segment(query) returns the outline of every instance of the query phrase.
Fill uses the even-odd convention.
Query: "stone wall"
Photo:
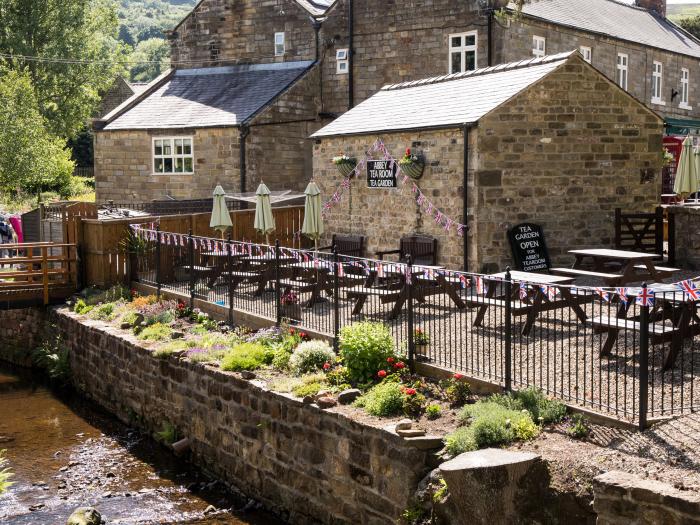
[[[243,380],[239,375],[177,359],[158,360],[132,336],[95,321],[79,321],[65,308],[56,311],[59,326],[70,348],[74,382],[86,395],[123,420],[157,432],[166,420],[175,426],[180,434],[189,438],[194,461],[285,517],[290,523],[383,524],[394,522],[408,505],[418,483],[431,469],[432,453],[424,451],[390,432],[360,424],[335,411],[324,411],[287,396],[271,392],[256,382]]]
[[[641,479],[626,473],[613,471],[594,478],[594,511],[598,514],[597,525],[683,525],[700,524],[700,496],[697,492],[680,491],[669,485],[657,481]]]
[[[669,214],[673,214],[675,222],[675,252],[676,254],[675,265],[682,268],[692,270],[700,270],[700,207],[678,206],[673,206],[668,208]]]
[[[620,207],[627,212],[652,211],[656,206],[660,183],[662,123],[659,118],[575,56],[569,62],[483,118],[478,124],[475,156],[479,157],[475,181],[473,234],[476,259],[490,271],[512,263],[506,230],[519,222],[532,222],[543,225],[553,264],[571,263],[567,249],[611,246],[614,233],[614,208]]]
[[[0,359],[16,365],[28,367],[32,365],[31,351],[40,343],[44,330],[46,317],[44,308],[31,307],[23,309],[7,310],[0,310]]]

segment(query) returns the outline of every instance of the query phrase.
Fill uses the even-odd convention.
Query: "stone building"
[[[188,70],[207,70],[248,65],[311,63],[305,73],[285,89],[304,96],[283,97],[279,92],[276,111],[259,110],[255,122],[239,121],[228,127],[209,127],[204,121],[189,122],[183,113],[180,127],[162,127],[158,114],[152,114],[136,128],[126,129],[127,117],[171,80],[166,75],[98,122],[95,145],[97,198],[121,200],[209,195],[212,182],[220,183],[229,191],[253,191],[257,180],[273,181],[277,189],[301,189],[310,176],[311,150],[310,134],[387,85],[578,49],[608,78],[619,84],[682,131],[692,130],[700,113],[700,43],[664,18],[665,0],[637,0],[640,8],[610,0],[538,0],[525,6],[522,16],[507,20],[497,17],[493,8],[505,3],[499,0],[409,0],[405,2],[374,0],[200,0],[189,16],[171,31],[172,62],[178,73]],[[154,135],[164,135],[207,144],[194,148],[193,174],[157,173]],[[212,133],[225,136],[228,146],[209,151],[218,140],[205,138]],[[173,111],[182,111],[180,104],[173,104]],[[222,96],[230,86],[221,86]],[[213,113],[219,110],[211,101]]]
[[[329,236],[334,233],[366,234],[368,255],[397,248],[400,236],[421,233],[438,238],[439,264],[461,269],[467,252],[469,269],[491,271],[512,264],[506,231],[517,223],[532,222],[543,225],[553,262],[568,262],[568,249],[611,244],[614,208],[620,206],[627,210],[648,210],[656,201],[660,167],[663,119],[588,64],[577,51],[458,74],[387,86],[378,93],[314,134],[314,177],[327,197],[341,185],[342,177],[330,159],[340,151],[361,160],[378,137],[394,158],[400,158],[408,146],[425,157],[425,172],[419,180],[405,182],[399,173],[397,189],[369,188],[365,173],[354,179],[342,200],[327,211],[326,230]],[[448,229],[447,219],[468,225],[466,237],[459,236],[454,225]],[[413,182],[435,209],[417,204]]]
[[[144,91],[147,85],[144,83],[129,82],[122,77],[118,77],[112,85],[109,90],[106,91],[102,97],[99,109],[97,112],[98,118],[108,114],[124,102],[135,95]]]

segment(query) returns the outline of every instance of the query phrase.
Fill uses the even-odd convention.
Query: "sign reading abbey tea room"
[[[398,167],[396,163],[389,160],[367,160],[367,184],[368,188],[397,188],[397,175]]]
[[[548,251],[545,242],[543,229],[539,225],[528,223],[524,223],[513,227],[509,230],[508,235],[512,249],[516,268],[521,271],[532,272],[545,271],[549,269],[551,265]]]

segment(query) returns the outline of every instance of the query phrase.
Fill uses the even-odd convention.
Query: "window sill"
[[[679,109],[687,110],[691,110],[694,108],[691,106],[683,104],[679,104]]]
[[[154,176],[171,176],[190,175],[194,175],[194,172],[170,172],[166,173],[162,172],[152,172],[151,175]]]
[[[665,101],[659,100],[661,99],[656,99],[652,98],[650,103],[661,106],[665,106],[666,105]]]

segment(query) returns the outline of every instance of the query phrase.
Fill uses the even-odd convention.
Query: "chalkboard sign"
[[[397,174],[398,168],[395,162],[387,160],[367,160],[367,186],[370,188],[397,188]]]
[[[513,227],[508,231],[508,235],[513,253],[515,264],[517,270],[535,272],[548,270],[551,264],[544,237],[544,233],[540,225],[525,223]]]

